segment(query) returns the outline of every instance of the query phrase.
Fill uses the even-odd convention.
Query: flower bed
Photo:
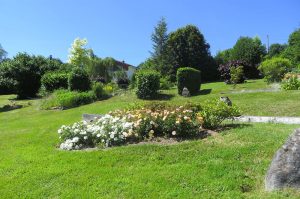
[[[133,142],[138,142],[144,140],[150,140],[155,137],[176,138],[185,138],[194,137],[200,135],[202,126],[207,123],[202,116],[204,110],[198,105],[192,104],[176,107],[158,103],[142,106],[137,106],[134,108],[126,110],[118,110],[110,112],[99,119],[90,123],[84,121],[76,123],[70,126],[63,125],[58,131],[61,141],[60,148],[66,150],[74,150],[97,146],[102,148],[120,145]],[[227,107],[226,111],[229,111],[234,108]],[[218,114],[225,114],[218,111]],[[222,104],[224,106],[223,102],[217,102]],[[211,118],[207,118],[209,122]]]

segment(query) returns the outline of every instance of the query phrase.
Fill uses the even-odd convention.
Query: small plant
[[[281,88],[285,90],[300,90],[300,82],[296,75],[295,76],[291,76],[291,77],[285,80],[284,79],[281,85]]]
[[[274,57],[274,58],[267,60],[266,60],[260,64],[259,69],[264,75],[267,82],[280,82],[283,77],[285,73],[289,72],[292,70],[292,66],[291,62],[287,59],[278,57]]]
[[[145,70],[143,71],[139,71],[136,75],[137,85],[137,89],[136,93],[138,98],[145,99],[151,99],[155,97],[156,96],[160,86],[159,82],[160,78],[160,76],[157,72],[149,70]]]
[[[64,72],[52,72],[44,74],[41,80],[41,82],[46,91],[51,92],[58,89],[67,89],[68,87],[68,74]]]
[[[115,83],[111,83],[113,82],[109,83],[105,85],[104,85],[103,89],[106,95],[113,96],[118,89],[118,85]]]
[[[243,83],[244,81],[244,75],[243,66],[240,66],[236,67],[231,67],[230,70],[230,82],[235,85],[239,83]]]
[[[92,90],[97,98],[97,99],[101,99],[105,97],[106,95],[106,93],[103,87],[103,84],[98,82],[94,83],[94,84],[92,88]]]
[[[186,87],[189,91],[191,95],[195,94],[196,93],[200,90],[201,82],[201,73],[200,71],[193,68],[187,67],[183,68],[179,68],[177,71],[177,80],[178,94],[180,94],[181,96],[183,88]]]
[[[224,81],[224,82],[228,84],[232,84],[243,83],[245,79],[244,76],[252,77],[253,76],[252,72],[257,70],[256,68],[254,69],[247,64],[246,62],[238,60],[234,61],[229,61],[228,63],[220,65],[218,69],[220,73],[221,77]]]
[[[89,78],[88,74],[84,69],[78,68],[74,68],[70,74],[68,79],[69,89],[72,91],[86,91],[90,90],[91,86],[91,82]]]
[[[209,101],[207,101],[203,106],[202,104],[202,109],[199,113],[200,116],[202,116],[204,121],[203,126],[204,128],[213,129],[219,127],[222,122],[226,119],[228,119],[239,116],[240,114],[239,109],[235,106],[229,106],[225,103],[224,102],[217,99]]]

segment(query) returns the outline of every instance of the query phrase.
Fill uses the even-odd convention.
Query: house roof
[[[126,63],[123,61],[114,60],[116,61],[116,65],[119,66],[121,66],[124,70],[128,70],[128,69],[131,65]]]

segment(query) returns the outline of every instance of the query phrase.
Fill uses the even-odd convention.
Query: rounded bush
[[[267,60],[264,61],[260,64],[259,69],[264,75],[266,80],[269,82],[280,82],[283,77],[285,73],[290,72],[292,68],[292,64],[290,60],[283,58],[278,57],[274,57],[274,58]]]
[[[148,70],[150,71],[141,71],[136,74],[137,91],[136,92],[138,98],[145,99],[149,99],[154,98],[157,94],[158,89],[159,91],[160,85],[160,76],[158,72]]]
[[[74,68],[70,74],[69,73],[68,82],[69,89],[73,91],[73,90],[80,91],[86,91],[90,90],[91,86],[91,82],[89,78],[88,74],[84,69],[78,68]]]
[[[200,71],[193,68],[187,67],[183,67],[185,68],[179,68],[177,71],[177,80],[178,94],[180,94],[181,96],[183,88],[186,87],[192,95],[197,93],[200,89],[201,83],[201,73]]]
[[[46,91],[51,91],[49,92],[59,89],[67,89],[68,87],[68,74],[64,72],[50,72],[52,73],[47,73],[44,75],[43,76],[41,80],[43,86],[45,87]]]
[[[93,92],[97,98],[98,99],[103,99],[101,98],[105,97],[105,91],[103,87],[104,87],[102,83],[96,82],[93,86],[92,88]]]

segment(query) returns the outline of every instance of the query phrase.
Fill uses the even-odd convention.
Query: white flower
[[[73,143],[77,143],[79,141],[79,137],[74,137],[72,140]]]
[[[124,132],[122,133],[124,137],[128,137],[128,133],[126,132]]]
[[[102,135],[98,134],[95,136],[99,137]]]
[[[62,133],[62,129],[59,129],[58,132],[58,134],[61,134]]]
[[[112,134],[114,133],[110,134],[110,138],[114,139],[112,138],[114,138],[114,134]]]
[[[176,131],[172,131],[172,135],[175,136],[176,135]]]
[[[84,140],[87,140],[88,138],[88,136],[84,136]]]

